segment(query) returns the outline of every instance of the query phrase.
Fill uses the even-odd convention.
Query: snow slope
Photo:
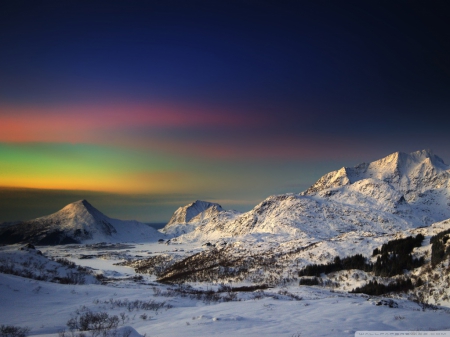
[[[125,221],[109,218],[95,208],[85,200],[81,200],[70,204],[59,211],[53,214],[0,229],[0,239],[2,243],[31,242],[37,244],[56,244],[79,243],[106,242],[120,242],[149,241],[156,240],[164,236],[148,225],[134,221]]]

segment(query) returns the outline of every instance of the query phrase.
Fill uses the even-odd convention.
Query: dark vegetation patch
[[[11,325],[3,325],[3,323],[0,327],[0,337],[25,337],[29,334],[30,328],[26,327],[19,327]]]
[[[298,248],[285,252],[278,252],[274,249],[270,249],[261,254],[256,254],[244,248],[237,251],[235,247],[229,246],[209,249],[174,262],[161,269],[158,273],[158,282],[170,284],[179,284],[185,282],[213,282],[211,281],[226,283],[230,280],[237,282],[247,280],[257,285],[264,284],[273,285],[289,283],[294,279],[294,275],[283,276],[286,268],[291,262],[288,256],[297,254],[302,251],[317,245],[317,243],[313,243],[307,246]],[[145,269],[137,268],[137,272],[144,273]]]
[[[299,276],[314,276],[314,278],[302,278],[299,283],[301,285],[317,285],[321,284],[320,279],[316,278],[323,274],[327,274],[338,271],[355,269],[362,270],[366,272],[372,272],[377,276],[386,277],[390,277],[403,274],[405,269],[410,270],[424,265],[424,257],[417,259],[412,257],[413,248],[420,247],[424,239],[423,234],[419,234],[415,237],[410,236],[402,239],[391,240],[387,243],[382,245],[381,249],[377,248],[373,251],[373,256],[379,255],[375,263],[368,262],[366,258],[360,254],[357,254],[346,258],[335,257],[333,262],[325,264],[312,264],[305,267],[299,272]],[[391,282],[387,285],[373,281],[369,281],[366,285],[356,288],[351,292],[358,293],[363,293],[371,295],[380,295],[392,292],[405,292],[414,288],[414,286],[410,278],[401,278]],[[421,286],[421,280],[419,279],[415,286]]]
[[[217,280],[225,281],[231,278],[237,280],[243,280],[258,269],[265,271],[282,266],[270,253],[265,256],[259,255],[235,256],[232,251],[228,251],[227,248],[217,250],[216,248],[198,253],[176,262],[164,269],[159,275],[158,282],[173,284],[185,282],[201,282]],[[255,283],[260,283],[258,279],[254,279]]]
[[[325,264],[313,264],[309,265],[304,268],[299,272],[299,276],[314,276],[318,277],[322,274],[328,274],[334,272],[343,270],[358,269],[366,271],[372,271],[372,264],[366,262],[366,258],[360,254],[357,255],[346,257],[342,259],[338,256],[335,257],[333,262]]]
[[[445,259],[445,257],[449,256],[450,254],[450,246],[446,248],[446,244],[450,237],[450,229],[443,231],[430,238],[430,243],[432,244],[432,248],[431,261],[433,267],[434,267]]]
[[[40,238],[35,241],[36,245],[59,245],[72,244],[79,243],[81,242],[69,236],[67,236],[67,234],[62,231],[56,230],[53,231],[48,233],[46,233]]]
[[[299,276],[317,276],[343,270],[358,269],[368,272],[372,272],[377,276],[388,277],[403,274],[404,269],[412,270],[424,264],[424,258],[417,259],[412,257],[412,250],[416,247],[420,247],[425,236],[418,234],[415,238],[409,237],[402,239],[398,239],[390,241],[382,246],[381,249],[375,248],[373,255],[380,255],[375,263],[367,262],[366,258],[360,254],[357,254],[346,258],[335,257],[333,262],[325,264],[312,264],[305,267],[299,272]]]
[[[237,301],[237,292],[227,291],[223,289],[220,289],[216,291],[212,289],[204,290],[199,289],[195,289],[189,285],[182,285],[181,283],[178,287],[170,288],[163,290],[159,287],[153,287],[154,294],[155,296],[174,297],[178,297],[176,296],[202,301],[207,304],[214,302],[224,302]]]
[[[120,321],[117,315],[110,315],[105,312],[93,312],[87,309],[82,312],[78,312],[75,316],[68,320],[67,324],[68,328],[72,331],[76,330],[83,331],[91,331],[93,337],[97,337],[101,334],[107,335],[106,334],[109,330],[116,329]]]
[[[173,257],[170,255],[157,255],[148,258],[142,259],[135,261],[127,261],[118,263],[115,265],[122,265],[132,267],[134,268],[136,273],[154,275],[158,277],[162,275],[167,268],[174,263]]]
[[[51,230],[50,228],[52,224],[39,223],[39,224],[32,222],[23,222],[4,228],[0,228],[0,244],[12,244],[29,242],[36,245],[58,245],[76,243],[80,243],[75,239],[67,235],[63,231],[55,230]]]
[[[420,247],[425,237],[421,234],[419,234],[415,237],[410,236],[405,238],[392,240],[387,243],[382,245],[381,249],[377,248],[373,251],[373,256],[380,254],[394,253],[399,254],[406,254],[411,253],[414,248]]]
[[[261,284],[263,285],[244,286],[238,287],[229,287],[222,291],[244,292],[252,292],[258,290],[264,290],[269,288],[270,287],[266,284]]]
[[[134,300],[134,301],[126,299],[123,300],[119,299],[115,299],[111,298],[111,299],[104,301],[96,300],[93,304],[102,304],[107,306],[111,309],[120,308],[124,308],[130,312],[136,311],[140,310],[153,311],[157,312],[159,310],[172,308],[171,304],[167,304],[164,302],[157,302],[153,300],[146,301],[138,300]]]
[[[351,291],[351,293],[362,293],[370,295],[382,295],[391,292],[406,292],[415,288],[410,278],[402,278],[391,282],[387,285],[385,285],[376,281],[370,281],[366,284]]]
[[[373,271],[375,275],[385,277],[403,274],[404,269],[412,270],[423,265],[424,263],[424,257],[417,259],[412,257],[413,248],[420,247],[424,239],[423,234],[419,234],[415,237],[409,236],[409,237],[401,239],[392,240],[387,243],[382,245],[381,249],[375,249],[372,256],[381,255],[377,257],[377,261],[373,265]]]
[[[130,249],[135,248],[135,245],[130,244],[118,243],[112,243],[100,242],[102,243],[89,244],[85,245],[84,249],[97,250],[113,250],[113,251],[126,249]]]
[[[155,296],[174,297],[184,297],[201,301],[207,304],[215,302],[220,302],[239,301],[242,299],[238,298],[238,292],[252,292],[251,299],[261,299],[267,297],[271,297],[275,299],[283,299],[300,301],[302,298],[285,290],[281,290],[276,294],[269,294],[263,291],[271,287],[266,284],[252,286],[234,287],[228,286],[224,284],[219,285],[218,290],[210,289],[205,290],[193,288],[192,286],[185,284],[180,284],[177,286],[168,288],[164,290],[160,287],[153,287],[154,294]]]
[[[314,278],[301,278],[299,282],[299,285],[303,285],[312,286],[321,284],[321,283],[317,277],[312,277]]]
[[[36,280],[46,281],[55,283],[68,284],[85,284],[87,276],[92,275],[92,270],[78,265],[64,258],[58,258],[54,260],[54,263],[38,254],[36,250],[30,249],[28,257],[24,260],[8,258],[0,258],[0,273],[9,274]],[[62,267],[65,269],[62,273],[58,269]]]

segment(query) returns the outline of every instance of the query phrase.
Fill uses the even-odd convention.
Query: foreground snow
[[[111,309],[103,302],[122,299],[159,300],[148,287],[134,289],[90,285],[72,286],[25,280],[18,277],[0,274],[1,323],[31,327],[31,335],[55,335],[61,330],[67,328],[66,323],[77,308],[84,305],[92,310],[104,310],[113,315],[124,311],[129,317],[125,324],[134,327],[141,335],[154,336],[202,336],[219,335],[258,336],[262,335],[279,336],[291,336],[297,334],[308,336],[349,336],[360,330],[450,330],[449,314],[443,310],[422,312],[414,302],[398,301],[399,309],[375,305],[375,301],[368,300],[365,296],[354,296],[305,287],[292,289],[304,299],[298,301],[266,297],[259,300],[249,299],[237,302],[217,303],[208,305],[197,301],[181,298],[172,298],[168,301],[175,306],[170,309],[148,313],[151,318],[144,320],[140,317],[144,311],[129,312],[123,309]]]
[[[62,256],[81,265],[94,268],[94,272],[114,277],[115,281],[104,285],[96,284],[68,285],[35,280],[0,273],[0,324],[6,324],[31,327],[31,336],[58,336],[58,332],[67,329],[66,322],[79,310],[104,311],[111,315],[125,314],[118,327],[131,326],[141,335],[152,336],[208,336],[212,335],[259,336],[263,335],[278,336],[353,336],[357,330],[450,330],[450,315],[446,309],[422,311],[418,304],[403,299],[394,299],[399,308],[391,308],[385,305],[378,305],[380,298],[338,292],[318,287],[300,287],[296,283],[259,292],[241,292],[236,295],[235,301],[221,302],[199,300],[181,296],[175,292],[167,292],[168,288],[175,288],[153,282],[154,278],[148,275],[138,282],[130,280],[135,274],[133,269],[113,264],[128,256],[159,254],[182,254],[202,249],[194,245],[168,246],[154,243],[143,245],[128,245],[116,246],[111,255],[107,256],[107,246],[95,251],[93,246],[40,247],[45,256]],[[159,310],[128,309],[119,303],[138,301],[163,304]],[[2,247],[1,254],[12,254],[16,248],[18,256],[24,253],[16,246]],[[217,289],[218,284],[192,284],[198,289]],[[90,259],[80,258],[90,254]]]

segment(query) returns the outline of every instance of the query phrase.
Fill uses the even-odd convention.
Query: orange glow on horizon
[[[101,177],[97,175],[93,176],[69,176],[53,174],[50,177],[34,176],[9,176],[0,178],[0,186],[14,188],[26,188],[56,190],[80,190],[100,192],[123,193],[123,194],[138,193],[157,193],[161,194],[178,192],[181,190],[187,190],[178,174],[161,172],[163,173],[147,173],[118,177],[111,177],[111,175],[106,174]]]

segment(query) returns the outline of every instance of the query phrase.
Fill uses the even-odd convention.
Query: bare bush
[[[76,268],[76,264],[73,262],[67,259],[63,258],[55,258],[54,261],[69,268]]]
[[[68,320],[67,325],[71,331],[77,330],[82,331],[91,331],[93,337],[99,336],[101,334],[107,335],[108,331],[112,330],[117,328],[119,323],[119,317],[115,315],[111,316],[104,312],[100,312],[94,313],[88,309],[81,312],[77,311],[75,316]]]
[[[88,269],[83,267],[77,266],[72,262],[66,259],[58,259],[54,261],[69,269],[66,274],[66,276],[57,276],[56,266],[54,269],[45,269],[49,267],[45,262],[40,261],[36,261],[34,257],[30,256],[28,260],[24,261],[15,261],[11,259],[0,259],[0,273],[10,274],[36,280],[54,282],[54,283],[71,284],[85,284],[86,276],[93,273]],[[76,268],[78,271],[71,271]]]
[[[109,305],[110,309],[121,308],[126,308],[130,312],[137,310],[157,311],[164,308],[168,309],[172,306],[163,302],[158,302],[151,300],[147,301],[137,300],[131,301],[127,299],[122,300],[120,299],[116,300],[112,298],[102,303]],[[97,302],[100,303],[100,301]]]
[[[26,337],[28,334],[30,330],[28,327],[20,327],[9,325],[1,325],[0,328],[0,337]]]

